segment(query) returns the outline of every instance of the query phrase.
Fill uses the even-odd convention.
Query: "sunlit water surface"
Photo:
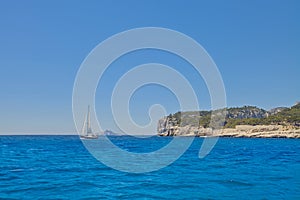
[[[208,156],[203,159],[198,159],[198,153],[203,139],[197,137],[187,152],[178,160],[169,166],[158,171],[144,174],[131,174],[117,171],[107,167],[91,156],[77,136],[0,136],[0,199],[119,199],[260,199],[300,199],[300,139],[255,139],[233,138],[221,138]],[[124,149],[134,152],[150,152],[167,144],[172,138],[160,137],[154,137],[146,139],[140,139],[122,136],[110,138],[114,143]]]

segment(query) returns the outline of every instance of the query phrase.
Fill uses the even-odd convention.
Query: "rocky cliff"
[[[229,108],[227,111],[227,118],[238,119],[256,118],[263,118],[269,116],[270,113],[267,111],[266,110],[251,106],[245,106],[241,108]]]
[[[300,138],[300,104],[297,104],[290,108],[280,107],[267,111],[263,109],[251,106],[246,106],[238,108],[231,108],[227,109],[225,123],[223,128],[214,131],[209,125],[212,112],[208,111],[178,112],[172,115],[167,116],[159,120],[157,130],[159,136],[209,136],[232,137],[277,137],[296,138]]]

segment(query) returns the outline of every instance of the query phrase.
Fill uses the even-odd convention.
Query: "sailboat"
[[[90,106],[88,106],[88,112],[85,118],[84,125],[83,124],[82,132],[80,136],[80,139],[97,139],[98,137],[98,135],[94,134],[91,127],[90,116]]]

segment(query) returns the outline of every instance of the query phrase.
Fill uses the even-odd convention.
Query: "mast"
[[[92,133],[91,125],[90,116],[90,106],[88,106],[87,120],[86,123],[87,123],[86,126],[87,130],[86,131],[86,135],[90,134],[91,133]]]

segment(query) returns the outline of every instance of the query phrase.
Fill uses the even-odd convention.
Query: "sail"
[[[83,139],[97,139],[98,137],[95,133],[94,135],[91,127],[90,107],[89,105],[88,107],[88,111],[86,117],[85,115],[85,120],[83,125],[82,132],[80,137]]]
[[[92,134],[91,124],[90,117],[90,106],[88,106],[87,120],[86,125],[86,133],[87,135]]]

